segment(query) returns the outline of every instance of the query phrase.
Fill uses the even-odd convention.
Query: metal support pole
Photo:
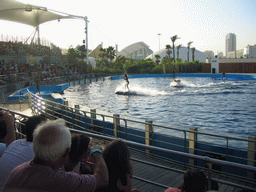
[[[160,36],[161,34],[160,33],[158,34],[159,38],[159,51],[160,49]]]
[[[119,120],[120,116],[119,114],[113,114],[113,118],[114,130],[114,136],[116,137],[120,137],[120,118]]]
[[[145,144],[148,145],[153,145],[154,129],[152,123],[154,122],[150,120],[146,120],[145,123],[146,123],[145,126]],[[147,150],[146,148],[146,153],[148,154],[152,153],[153,155],[153,151]]]
[[[252,141],[248,141],[247,159],[247,165],[251,166],[255,166],[256,152],[256,136],[253,136],[249,135],[248,138],[248,139]],[[250,178],[254,178],[255,176],[255,172],[248,171],[248,177]]]
[[[96,120],[96,109],[90,109],[91,115],[91,125],[93,126],[95,124]]]
[[[80,114],[79,109],[80,111],[80,106],[79,105],[75,105],[75,124],[77,124],[75,125],[80,124]],[[78,126],[76,126],[76,128],[77,130]]]
[[[191,154],[195,154],[197,145],[197,133],[198,129],[196,128],[189,128],[190,131],[194,131],[192,132],[190,132],[189,135],[189,153]],[[189,159],[189,164],[191,165],[195,165],[195,160],[193,159]]]
[[[87,66],[89,64],[88,57],[88,21],[89,23],[87,16],[84,17],[85,23],[85,28],[86,42],[86,58]]]
[[[37,34],[38,35],[37,42],[39,46],[40,44],[40,39],[39,28],[39,24],[36,28]]]

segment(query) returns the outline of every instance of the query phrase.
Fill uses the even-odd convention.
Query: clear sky
[[[237,50],[242,49],[248,44],[252,45],[256,44],[256,0],[157,0],[153,1],[145,0],[130,0],[126,1],[114,0],[100,0],[96,1],[86,0],[47,0],[43,1],[39,0],[19,0],[23,2],[46,7],[50,9],[74,15],[87,16],[89,21],[89,49],[93,49],[98,45],[103,42],[103,47],[113,46],[118,45],[118,50],[120,51],[130,44],[142,41],[148,45],[154,52],[159,50],[159,36],[160,38],[160,49],[164,49],[167,44],[173,45],[169,37],[176,35],[181,38],[175,42],[176,45],[181,44],[186,47],[189,41],[193,41],[191,46],[201,51],[212,50],[217,55],[217,51],[225,53],[225,36],[229,33],[235,33],[237,41]],[[45,23],[40,26],[40,30],[41,38],[45,38],[62,48],[74,47],[79,44],[82,45],[82,41],[85,37],[84,29],[85,25],[83,20],[61,20],[60,22],[56,21]],[[0,20],[1,29],[0,34],[29,36],[33,32],[33,27],[2,20]]]

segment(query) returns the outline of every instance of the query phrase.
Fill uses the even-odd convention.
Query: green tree
[[[123,70],[124,69],[124,65],[128,59],[124,56],[120,56],[122,55],[118,56],[114,62],[113,63],[113,68],[120,70]]]
[[[101,57],[102,61],[103,61],[106,56],[106,49],[102,48],[99,49],[100,52],[99,56]]]
[[[182,44],[179,44],[177,47],[177,58],[179,58],[179,50],[182,46]]]
[[[155,55],[156,61],[156,63],[159,64],[160,62],[160,60],[161,56],[157,54]]]
[[[176,35],[175,35],[171,37],[171,40],[173,44],[173,58],[175,62],[175,44],[174,44],[177,39],[178,39],[180,38]]]
[[[70,47],[69,48],[67,52],[67,58],[69,65],[73,64],[77,64],[77,55],[75,50],[72,46]]]
[[[77,65],[78,61],[83,61],[86,57],[86,51],[83,45],[77,45],[74,49],[72,46],[68,49],[67,54],[68,59],[68,63],[71,64]]]
[[[152,59],[148,59],[146,60],[138,60],[137,64],[141,67],[140,72],[143,73],[147,73],[147,74],[152,72],[152,69],[156,66],[153,60]]]
[[[170,64],[170,56],[172,52],[170,49],[171,49],[171,47],[168,43],[168,45],[166,45],[166,50],[167,48],[166,54],[168,55],[169,61],[169,66]]]
[[[114,47],[110,46],[106,49],[106,56],[109,60],[111,66],[111,64],[113,59],[115,58],[116,54]]]
[[[194,61],[195,55],[195,47],[193,47],[192,49],[191,47],[192,55],[192,61]]]
[[[189,62],[189,51],[190,47],[193,42],[191,40],[189,43],[188,41],[187,48],[187,62]]]
[[[84,60],[86,57],[86,50],[84,45],[77,45],[77,48],[76,46],[75,50],[77,54],[77,57],[82,60]]]
[[[161,74],[163,71],[163,65],[156,65],[152,70],[151,72],[155,74]]]

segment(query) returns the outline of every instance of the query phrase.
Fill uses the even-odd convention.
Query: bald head
[[[67,149],[71,147],[71,136],[70,132],[66,126],[65,121],[62,119],[58,119],[52,121],[48,120],[48,121],[40,125],[35,129],[34,134],[33,147],[35,155],[35,157],[41,160],[48,161],[55,161],[62,157],[65,153]]]

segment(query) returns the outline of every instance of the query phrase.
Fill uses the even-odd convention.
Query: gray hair
[[[62,119],[58,119],[56,120],[49,120],[42,124],[37,127],[34,131],[33,148],[35,155],[35,157],[45,161],[55,161],[62,157],[65,153],[67,149],[71,147],[71,135],[69,130],[66,126],[66,122]]]

